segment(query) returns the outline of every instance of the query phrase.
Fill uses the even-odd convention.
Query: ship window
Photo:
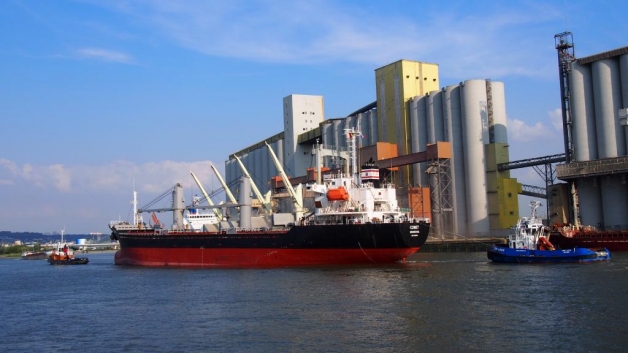
[[[508,193],[508,197],[512,197],[512,193]]]

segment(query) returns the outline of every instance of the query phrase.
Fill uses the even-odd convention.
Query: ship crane
[[[227,196],[230,202],[234,204],[238,204],[234,196],[227,185],[217,169],[213,164],[210,164],[211,167],[217,177],[217,178],[224,189]]]
[[[251,188],[267,214],[270,214],[272,211],[270,205],[270,191],[265,198],[259,190],[253,180],[253,179],[238,156],[234,154],[234,156],[238,163],[244,175],[250,179]]]
[[[199,188],[210,206],[214,206],[214,204],[210,197],[203,186],[200,181],[192,171],[190,171],[190,173]],[[213,211],[219,220],[222,220],[222,214],[219,209],[214,208]]]
[[[302,187],[300,183],[297,187],[298,194],[292,186],[281,164],[275,154],[272,148],[269,144],[265,142],[268,149],[271,157],[278,171],[283,179],[287,189],[292,198],[295,209],[295,219],[300,220],[303,216],[304,211],[303,208],[303,199],[301,189]]]

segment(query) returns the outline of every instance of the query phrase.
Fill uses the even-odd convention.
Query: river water
[[[113,265],[113,253],[89,253],[90,264],[81,266],[50,266],[44,261],[0,259],[0,295],[4,315],[0,323],[0,348],[2,352],[191,352],[625,352],[628,348],[628,254],[617,252],[609,263],[542,265],[509,265],[488,263],[485,253],[419,253],[411,256],[406,264],[307,268],[211,270],[121,267]]]

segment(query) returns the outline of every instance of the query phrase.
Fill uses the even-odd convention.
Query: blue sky
[[[620,1],[315,1],[274,1],[60,0],[0,1],[0,148],[0,230],[55,232],[65,226],[67,233],[108,232],[108,221],[128,218],[134,180],[143,205],[176,183],[192,186],[191,169],[211,191],[220,188],[209,166],[210,161],[222,169],[229,154],[282,130],[282,98],[290,94],[324,95],[326,118],[342,117],[375,100],[374,69],[400,59],[439,63],[441,87],[477,77],[505,82],[511,160],[562,153],[559,86],[554,34],[569,30],[573,33],[577,58],[628,45],[627,3]],[[531,169],[512,172],[523,183],[543,186],[543,180]]]

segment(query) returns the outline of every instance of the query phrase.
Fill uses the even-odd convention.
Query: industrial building
[[[573,39],[571,33],[565,32],[555,36],[560,69],[561,91],[566,159],[566,163],[557,166],[557,178],[566,182],[553,185],[549,191],[551,208],[549,220],[553,223],[570,223],[578,225],[589,225],[605,231],[628,230],[628,185],[627,181],[628,165],[628,109],[628,47],[621,48],[581,58],[575,58]]]
[[[303,183],[314,180],[312,173],[315,168],[314,146],[320,143],[325,170],[344,169],[349,163],[344,157],[346,144],[345,129],[355,128],[363,134],[357,143],[360,148],[360,165],[371,160],[380,170],[380,175],[397,185],[398,198],[402,207],[408,207],[418,216],[425,215],[433,221],[433,234],[444,236],[452,235],[481,236],[514,226],[519,214],[517,201],[522,186],[511,178],[508,170],[499,171],[497,165],[509,162],[504,83],[488,80],[469,80],[443,88],[439,87],[438,65],[406,60],[400,60],[375,70],[377,101],[363,107],[343,118],[324,119],[324,97],[293,94],[283,99],[284,130],[257,143],[231,154],[225,164],[227,183],[238,180],[243,173],[236,158],[240,159],[262,193],[279,187],[278,172],[269,156],[267,144],[274,150],[292,183]]]
[[[517,161],[509,161],[504,84],[496,81],[473,79],[440,88],[438,64],[400,60],[375,70],[376,100],[342,118],[325,119],[323,96],[290,95],[283,100],[284,131],[230,155],[225,164],[227,181],[235,182],[243,173],[234,156],[239,157],[263,192],[280,187],[282,182],[267,150],[267,143],[279,158],[292,183],[306,183],[315,180],[315,146],[319,143],[325,171],[347,168],[345,129],[358,129],[362,135],[358,141],[360,164],[374,161],[384,179],[396,184],[400,205],[410,208],[415,216],[431,218],[434,236],[483,236],[511,228],[519,218],[518,194],[547,198],[547,225],[566,223],[594,226],[603,231],[628,230],[628,102],[628,46],[576,59],[571,32],[555,35],[558,58],[565,153]],[[533,167],[544,180],[546,188],[520,184],[508,174],[511,169]]]

